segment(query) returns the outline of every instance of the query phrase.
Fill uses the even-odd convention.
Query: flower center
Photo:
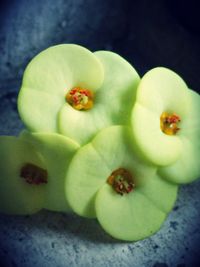
[[[135,188],[135,184],[133,180],[133,178],[130,172],[127,170],[123,168],[119,168],[111,173],[107,180],[108,184],[111,185],[116,192],[121,195],[130,193]]]
[[[74,109],[79,110],[88,110],[92,108],[93,106],[94,95],[92,91],[78,87],[74,87],[68,92],[66,96],[66,100]]]
[[[163,132],[168,135],[174,135],[181,129],[178,126],[178,125],[181,120],[179,116],[177,114],[173,113],[172,114],[165,112],[164,111],[161,115],[160,120],[160,127]]]
[[[48,174],[46,170],[39,167],[31,163],[27,163],[21,168],[20,177],[24,178],[27,183],[30,184],[39,185],[43,183],[47,183]]]

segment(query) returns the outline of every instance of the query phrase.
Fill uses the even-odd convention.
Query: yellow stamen
[[[168,135],[174,135],[181,129],[178,127],[178,123],[181,121],[179,116],[177,114],[173,113],[172,114],[165,112],[164,111],[161,115],[160,120],[160,127],[163,132]]]
[[[93,106],[94,95],[92,91],[78,87],[74,87],[68,92],[66,96],[66,100],[74,109],[79,110],[88,110],[92,108]]]

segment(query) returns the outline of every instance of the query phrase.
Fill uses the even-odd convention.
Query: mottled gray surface
[[[176,267],[180,264],[186,264],[182,266],[193,266],[194,257],[198,258],[198,250],[195,246],[200,238],[199,229],[196,222],[199,215],[199,209],[200,205],[199,201],[195,200],[199,194],[200,183],[195,184],[181,189],[177,203],[178,209],[172,212],[160,232],[148,239],[135,243],[117,242],[108,237],[100,228],[95,220],[90,220],[82,219],[73,215],[67,215],[59,214],[43,211],[31,217],[14,217],[1,216],[0,231],[3,242],[1,245],[1,256],[7,257],[8,266],[30,267],[35,266],[63,267],[70,266],[86,266],[119,267],[130,266],[161,267],[158,263],[166,264],[162,266]]]
[[[160,65],[170,67],[182,75],[190,87],[198,90],[200,86],[200,65],[199,34],[194,26],[193,33],[172,11],[167,3],[172,1],[155,1],[85,0],[49,0],[37,1],[23,0],[13,1],[9,0],[9,4],[1,13],[0,22],[0,135],[17,135],[23,126],[17,114],[16,100],[20,85],[23,71],[30,58],[46,47],[60,43],[79,43],[93,50],[106,49],[118,52],[135,65],[141,75],[149,68]],[[181,187],[176,205],[160,231],[151,238],[135,243],[119,242],[114,240],[104,233],[95,220],[87,220],[76,216],[44,211],[32,216],[12,216],[0,215],[0,261],[9,267],[47,267],[73,267],[77,266],[98,267],[121,267],[125,266],[142,267],[190,267],[199,261],[200,233],[199,227],[200,217],[200,200],[199,196],[200,180],[190,185]]]

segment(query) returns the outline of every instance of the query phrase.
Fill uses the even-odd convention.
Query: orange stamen
[[[176,114],[175,113],[171,114],[167,113],[168,112],[164,112],[161,114],[160,121],[160,127],[163,132],[168,135],[174,135],[181,129],[178,126],[178,124],[181,120],[179,116]]]
[[[87,89],[83,89],[79,87],[74,87],[68,92],[66,96],[66,100],[74,109],[79,110],[88,110],[92,108],[93,106],[94,95],[93,92]]]
[[[112,186],[115,191],[119,194],[122,195],[125,193],[127,194],[131,192],[135,188],[135,184],[133,181],[133,179],[131,173],[127,170],[123,168],[119,168],[111,173],[107,180],[108,184]]]

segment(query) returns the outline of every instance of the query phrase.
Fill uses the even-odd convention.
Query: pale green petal
[[[34,213],[38,211],[43,208],[44,202],[44,191],[47,184],[39,185],[31,185],[26,182],[20,175],[21,168],[27,163],[31,163],[46,170],[46,167],[42,158],[36,151],[32,144],[18,139],[15,137],[1,136],[0,139],[0,199],[0,212],[11,214],[17,214],[21,215],[30,214]]]
[[[178,187],[161,179],[156,173],[155,167],[145,164],[143,161],[139,160],[131,144],[131,135],[129,127],[116,126],[112,126],[100,132],[92,142],[92,145],[101,157],[101,162],[106,164],[111,171],[110,174],[115,170],[121,167],[129,170],[132,175],[136,187],[133,191],[126,195],[121,196],[114,191],[111,186],[105,183],[105,185],[99,189],[95,199],[95,208],[97,218],[104,229],[111,235],[116,238],[124,240],[135,241],[149,236],[159,230],[167,214],[172,208],[176,199]],[[97,169],[98,173],[102,171]]]
[[[176,200],[178,191],[178,186],[163,179],[160,175],[156,174],[152,175],[154,176],[146,176],[143,180],[141,184],[138,181],[138,187],[136,184],[136,190],[140,193],[144,195],[148,200],[154,204],[154,206],[166,213],[169,213],[172,209]]]
[[[140,180],[151,177],[155,174],[156,170],[155,168],[144,164],[138,160],[131,147],[129,138],[127,132],[130,131],[128,127],[118,126],[113,126],[103,130],[96,136],[92,142],[79,150],[73,159],[68,171],[66,195],[73,210],[80,215],[87,217],[95,217],[95,211],[94,206],[95,196],[97,192],[106,181],[113,171],[121,167],[126,169],[133,173],[134,181],[141,184]]]
[[[37,90],[28,89],[26,90],[21,90],[19,95],[18,102],[18,109],[22,120],[29,130],[33,131],[46,132],[57,132],[57,119],[58,113],[60,109],[63,105],[65,103],[63,99],[55,95],[52,95],[46,92]]]
[[[18,107],[21,118],[27,127],[33,131],[46,131],[57,132],[57,118],[58,112],[64,105],[68,105],[65,99],[67,92],[74,87],[78,86],[96,91],[102,84],[104,75],[104,71],[101,63],[93,53],[86,49],[80,46],[71,44],[64,44],[51,47],[43,51],[32,60],[27,67],[24,74],[23,81],[18,100]]]
[[[160,116],[164,111],[168,112],[172,112],[177,114],[181,117],[183,117],[187,114],[190,102],[189,100],[190,98],[189,91],[186,84],[179,75],[172,71],[166,68],[161,67],[157,67],[147,72],[143,77],[138,87],[137,94],[137,101],[142,105],[148,109],[155,112]]]
[[[176,199],[177,191],[177,186],[169,183],[160,178],[156,173],[156,168],[141,161],[136,154],[134,149],[131,145],[131,131],[129,127],[117,126],[112,126],[102,131],[96,136],[92,142],[92,144],[95,149],[112,172],[120,167],[124,167],[132,173],[134,181],[136,185],[137,190],[144,195],[160,209],[166,212],[170,211]],[[112,136],[114,138],[109,138]]]
[[[94,53],[102,64],[105,72],[104,81],[102,86],[97,95],[97,102],[102,102],[107,112],[107,116],[109,116],[114,124],[125,124],[130,121],[130,116],[131,110],[135,101],[136,94],[136,90],[140,80],[139,76],[135,69],[123,58],[117,54],[112,52],[106,51],[98,51]]]
[[[189,183],[200,177],[200,140],[197,140],[193,139],[192,141],[186,138],[182,137],[182,148],[183,146],[182,152],[178,160],[173,164],[159,169],[159,174],[166,179],[171,182],[182,184]]]
[[[97,218],[101,225],[104,229],[108,233],[115,238],[122,240],[131,241],[135,241],[146,238],[154,233],[159,230],[166,217],[165,213],[157,208],[153,203],[142,194],[135,190],[135,192],[128,194],[130,195],[122,196],[115,193],[109,185],[106,185],[100,189],[97,195],[95,203]]]
[[[190,183],[200,177],[200,118],[200,98],[199,94],[191,90],[190,91],[191,99],[191,103],[190,108],[188,113],[181,122],[180,126],[180,130],[178,134],[180,139],[182,143],[182,151],[179,158],[176,162],[169,166],[164,167],[159,170],[160,175],[166,179],[172,182],[180,184]]]
[[[139,77],[135,70],[128,62],[118,55],[114,53],[105,51],[99,51],[94,53],[101,63],[104,69],[104,80],[102,85],[96,93],[94,100],[94,105],[91,110],[81,111],[76,110],[67,104],[61,110],[59,114],[59,120],[58,124],[60,133],[74,139],[81,144],[84,144],[90,141],[98,131],[110,125],[123,124],[129,123],[130,115],[135,100],[136,88],[139,82]]]
[[[28,65],[24,74],[23,83],[23,87],[27,87],[32,88],[38,90],[47,91],[48,93],[57,94],[61,96],[70,89],[75,86],[85,87],[89,89],[96,90],[102,83],[104,74],[103,69],[101,64],[95,56],[87,49],[83,47],[77,45],[71,44],[63,44],[59,45],[53,46],[43,51],[34,58]]]
[[[196,92],[192,90],[189,90],[189,91],[191,97],[190,108],[186,116],[185,115],[182,121],[181,120],[179,135],[181,136],[185,136],[191,140],[199,140],[200,138],[200,95]]]
[[[160,128],[160,114],[156,114],[156,112],[153,112],[141,105],[136,103],[133,110],[131,120],[133,133],[135,141],[144,157],[150,161],[157,165],[167,165],[172,163],[176,161],[180,155],[182,150],[182,146],[181,141],[179,137],[174,135],[173,136],[165,135]]]
[[[97,105],[90,110],[86,111],[80,111],[76,110],[69,105],[64,105],[59,114],[58,121],[59,132],[64,135],[75,140],[80,144],[84,144],[90,141],[98,131],[105,127],[110,125],[112,123],[106,113],[106,111],[103,106],[103,105],[98,103]]]
[[[21,135],[21,138],[33,143],[34,145],[44,158],[47,167],[48,173],[48,182],[45,189],[45,199],[43,207],[49,210],[56,211],[60,211],[64,212],[71,211],[65,195],[65,188],[66,176],[71,160],[79,146],[79,145],[70,139],[66,137],[62,136],[58,134],[34,133],[23,132]]]
[[[101,186],[105,183],[105,179],[110,175],[110,170],[94,148],[90,143],[80,149],[74,157],[69,167],[66,184],[66,196],[73,211],[82,216],[92,218],[96,217],[94,206],[94,201],[96,193]]]
[[[154,174],[156,170],[155,166],[152,166],[148,164],[144,164],[144,162],[139,159],[131,143],[132,141],[132,136],[131,129],[127,126],[112,126],[103,130],[93,139],[92,144],[95,149],[101,157],[106,163],[109,169],[113,171],[121,167],[127,168],[129,170],[133,173],[135,178],[140,177],[139,179],[142,179],[142,177],[150,176]]]

